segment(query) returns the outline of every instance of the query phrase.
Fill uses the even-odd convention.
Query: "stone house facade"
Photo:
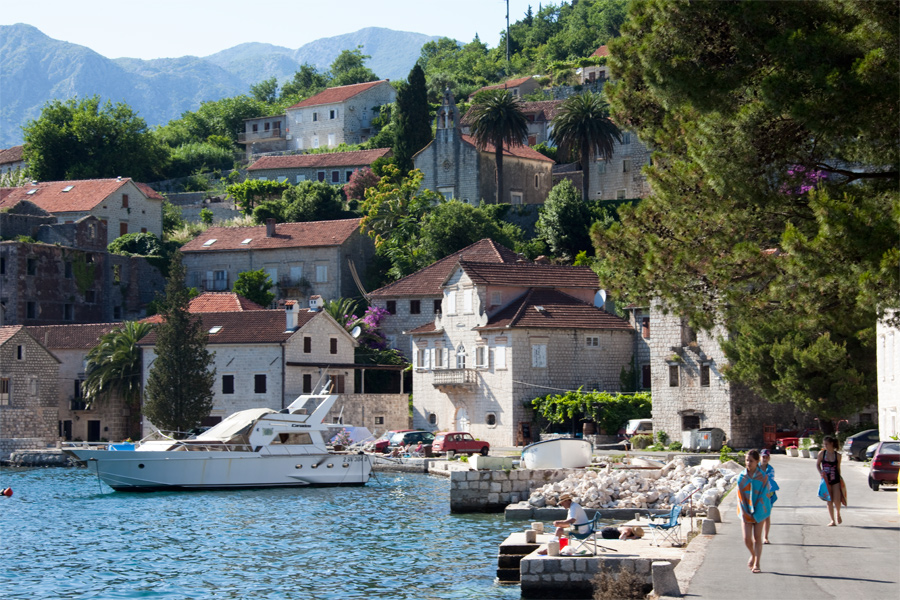
[[[271,219],[265,226],[251,227],[212,227],[181,248],[187,273],[187,284],[204,291],[230,291],[238,275],[243,272],[264,269],[275,285],[276,299],[298,299],[320,294],[325,301],[343,297],[357,297],[359,293],[353,278],[351,263],[358,269],[361,276],[364,266],[369,264],[374,254],[374,242],[359,231],[360,218],[328,221],[277,224]]]
[[[58,438],[58,422],[57,384],[60,361],[21,325],[11,326],[0,326],[0,458],[8,458],[13,451],[27,449],[40,449],[56,442]]]
[[[618,200],[644,198],[650,194],[650,186],[641,168],[651,163],[651,150],[640,141],[634,133],[623,131],[623,142],[614,142],[614,155],[608,160],[594,160],[591,166],[590,188],[587,192],[591,200]]]
[[[381,321],[380,327],[392,347],[405,355],[408,360],[412,359],[412,338],[409,332],[417,327],[431,323],[440,315],[443,298],[443,283],[460,260],[486,263],[491,262],[513,264],[519,262],[528,262],[511,250],[489,239],[483,239],[412,274],[369,293],[369,303],[389,312]]]
[[[414,427],[433,430],[464,430],[499,447],[527,444],[523,426],[533,422],[530,400],[549,393],[578,389],[620,391],[620,372],[632,362],[634,330],[627,321],[611,315],[592,303],[599,286],[595,274],[588,268],[530,264],[476,263],[460,260],[443,283],[442,312],[432,322],[412,330]]]
[[[92,442],[122,440],[129,436],[130,412],[118,395],[114,394],[107,400],[95,403],[89,410],[83,399],[81,386],[85,378],[85,363],[88,352],[99,343],[101,337],[121,326],[121,323],[100,323],[96,324],[83,324],[28,327],[28,332],[59,359],[57,386],[58,430],[60,439],[64,441],[78,440]]]
[[[106,224],[90,215],[73,223],[42,225],[32,234],[40,243],[10,241],[0,242],[0,324],[50,325],[54,324],[107,322],[138,318],[143,315],[144,308],[166,284],[159,270],[142,257],[109,254],[106,249]]]
[[[368,140],[375,132],[370,121],[380,115],[379,108],[396,100],[396,91],[387,79],[370,82],[330,88],[292,106],[285,111],[286,150],[306,150],[324,147],[335,147],[341,144],[359,144]]]
[[[654,433],[665,431],[673,441],[681,441],[683,432],[691,429],[716,427],[724,430],[728,446],[735,448],[761,448],[763,444],[763,425],[773,425],[782,430],[816,426],[815,422],[800,412],[791,404],[771,404],[744,387],[727,381],[721,372],[727,361],[719,341],[729,335],[723,327],[717,327],[711,332],[693,331],[681,316],[665,312],[660,305],[654,304],[650,309],[653,327],[649,343],[651,353]]]
[[[263,156],[248,168],[248,177],[253,179],[283,181],[295,184],[305,181],[315,181],[324,182],[334,185],[342,185],[348,183],[353,173],[358,170],[370,166],[376,159],[392,156],[392,150],[388,148],[332,153],[271,156]]]
[[[652,356],[650,342],[652,333],[650,310],[646,307],[639,307],[631,306],[625,309],[629,323],[635,331],[634,342],[634,362],[632,366],[634,379],[634,389],[642,391],[650,391],[652,387]]]
[[[900,435],[900,328],[891,324],[890,319],[898,316],[896,311],[890,311],[885,318],[878,322],[876,331],[877,347],[878,421],[877,421],[882,441]]]
[[[27,167],[23,157],[24,145],[19,145],[4,149],[0,149],[0,175],[23,170]]]
[[[73,223],[87,216],[93,216],[107,224],[107,237],[104,241],[104,247],[117,237],[129,233],[148,232],[162,238],[162,213],[163,197],[145,184],[135,182],[129,178],[41,182],[13,189],[0,203],[0,209],[26,199],[56,217],[58,223]]]
[[[444,95],[442,105],[437,114],[435,139],[413,156],[414,167],[424,172],[422,187],[438,192],[448,199],[453,198],[476,205],[483,200],[490,203],[496,200],[496,167],[494,146],[488,145],[483,151],[477,148],[474,138],[462,133],[459,126],[459,114],[452,95],[448,90]],[[503,201],[512,204],[543,204],[552,187],[552,169],[554,161],[526,146],[512,146],[503,150],[504,197]]]
[[[606,64],[595,66],[587,66],[578,70],[577,74],[579,79],[579,83],[583,85],[595,82],[604,82],[609,79],[609,68]],[[606,45],[601,45],[590,57],[608,57],[610,53]]]
[[[267,152],[276,152],[285,150],[286,137],[287,133],[285,126],[287,116],[283,114],[269,116],[244,119],[244,131],[238,133],[238,144],[244,144],[248,154],[255,154]]]
[[[354,350],[358,343],[346,330],[325,312],[300,309],[298,302],[288,301],[284,310],[254,310],[238,312],[195,313],[209,333],[208,350],[215,352],[214,408],[203,425],[212,425],[236,411],[260,407],[280,410],[288,405],[299,395],[315,391],[318,385],[330,379],[339,398],[329,415],[332,420],[354,425],[387,428],[405,428],[408,423],[407,395],[403,394],[357,394],[354,382]],[[140,344],[143,350],[143,382],[147,381],[155,354],[156,337],[152,332]],[[150,426],[145,419],[145,433]]]

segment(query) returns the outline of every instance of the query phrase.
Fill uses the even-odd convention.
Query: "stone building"
[[[57,383],[59,367],[59,360],[37,340],[33,338],[22,325],[10,326],[0,326],[0,458],[8,458],[13,451],[28,449],[40,449],[56,442],[58,435],[58,414]]]
[[[442,310],[431,323],[412,329],[414,427],[435,430],[464,430],[499,447],[526,444],[525,426],[533,420],[529,402],[540,395],[574,389],[620,391],[620,372],[632,362],[634,330],[627,321],[611,315],[593,303],[599,286],[596,275],[588,268],[533,264],[477,263],[461,259],[442,282]]]
[[[330,88],[292,106],[286,110],[286,150],[305,150],[323,147],[335,147],[343,143],[350,145],[363,143],[376,133],[371,124],[372,119],[380,115],[380,107],[396,101],[396,91],[387,79],[377,81]]]
[[[27,332],[55,355],[59,362],[57,385],[58,436],[65,441],[79,440],[91,442],[122,440],[129,436],[130,410],[115,392],[109,399],[96,402],[89,409],[85,403],[82,392],[82,384],[85,379],[85,368],[87,353],[98,344],[103,336],[120,327],[121,323],[83,324],[27,327]]]
[[[27,167],[23,157],[24,146],[19,145],[4,149],[0,149],[0,175],[23,170]]]
[[[127,233],[148,232],[162,238],[162,211],[163,197],[145,184],[135,182],[129,178],[106,179],[47,182],[36,182],[26,186],[15,188],[0,202],[0,210],[26,199],[56,217],[58,223],[73,223],[86,216],[93,216],[106,224],[107,237],[104,241],[104,247],[114,239]]]
[[[413,156],[414,167],[424,172],[422,187],[438,192],[448,199],[453,198],[476,205],[483,200],[489,203],[496,202],[496,173],[495,148],[490,144],[483,150],[478,149],[474,138],[462,133],[459,126],[459,113],[451,93],[447,90],[443,97],[442,104],[437,113],[435,139]],[[504,201],[513,204],[543,204],[552,186],[552,169],[554,161],[527,146],[512,146],[503,150]]]
[[[648,339],[651,355],[651,371],[653,395],[653,416],[654,432],[666,431],[672,441],[681,441],[683,431],[699,428],[720,428],[725,432],[727,443],[731,448],[761,448],[763,444],[763,429],[765,425],[773,425],[782,430],[816,426],[814,421],[797,410],[793,404],[771,404],[743,386],[727,382],[721,370],[728,363],[718,339],[728,338],[728,332],[721,326],[710,332],[694,331],[688,325],[686,319],[672,313],[666,314],[658,304],[650,308],[653,326]]]
[[[540,91],[541,87],[536,78],[531,76],[522,77],[506,81],[501,83],[483,87],[468,95],[471,102],[477,94],[484,91],[497,90],[507,90],[513,97],[520,98],[535,92]]]
[[[0,324],[44,325],[74,323],[96,323],[138,318],[144,315],[144,308],[165,286],[165,281],[159,270],[142,257],[109,254],[106,247],[106,224],[91,215],[72,223],[56,224],[41,224],[29,234],[39,242],[2,241],[0,248]],[[16,203],[15,210],[27,203]],[[15,223],[20,227],[26,220]],[[40,220],[29,218],[33,224]]]
[[[410,330],[432,322],[440,315],[443,298],[443,283],[447,276],[453,271],[460,260],[485,263],[493,262],[511,264],[519,262],[529,262],[511,250],[489,239],[483,239],[436,262],[408,276],[391,283],[370,293],[369,298],[370,304],[386,310],[389,314],[380,322],[380,327],[392,347],[405,355],[409,361],[412,357]]]
[[[595,82],[606,82],[609,78],[609,68],[606,64],[595,66],[587,66],[577,70],[577,74],[579,79],[579,83],[583,85]],[[591,54],[591,57],[601,58],[609,56],[609,51],[606,45],[601,45],[595,52]]]
[[[248,177],[253,179],[283,181],[295,184],[304,181],[313,181],[326,182],[333,185],[342,185],[348,183],[353,173],[362,168],[369,167],[376,159],[392,156],[392,150],[388,148],[318,154],[263,156],[248,168]]]
[[[878,323],[876,332],[877,342],[878,426],[882,441],[895,436],[900,435],[900,328],[890,323],[890,319],[898,316],[896,311],[890,311],[886,317]]]
[[[353,269],[357,268],[360,277],[374,255],[373,240],[359,231],[360,218],[328,221],[276,224],[272,218],[265,226],[249,227],[212,227],[181,248],[187,273],[187,284],[204,291],[227,291],[231,289],[238,275],[243,272],[264,269],[275,285],[276,299],[307,298],[312,295],[321,295],[326,301],[344,297],[355,297],[360,294],[353,278]]]
[[[327,313],[299,308],[298,302],[288,301],[284,310],[253,310],[238,312],[195,313],[209,333],[208,350],[215,352],[214,409],[203,425],[212,425],[236,411],[260,407],[278,410],[286,407],[299,395],[312,392],[320,382],[330,379],[339,398],[328,417],[334,421],[381,430],[408,427],[408,396],[404,393],[390,394],[366,394],[362,388],[357,394],[354,375],[357,368],[364,368],[354,364],[355,339]],[[155,356],[156,335],[152,332],[139,343],[143,350],[143,380],[145,385]],[[149,426],[145,419],[145,433]]]

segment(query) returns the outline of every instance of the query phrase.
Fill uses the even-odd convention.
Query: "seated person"
[[[421,455],[424,451],[424,447],[422,441],[419,441],[413,452],[416,454]]]
[[[644,533],[643,529],[638,526],[624,526],[619,528],[609,527],[605,527],[601,532],[601,537],[605,539],[639,539],[643,537]]]
[[[585,534],[590,531],[590,520],[581,506],[577,503],[573,502],[571,494],[567,493],[563,493],[559,498],[559,506],[568,510],[567,519],[554,521],[554,526],[556,526],[556,537],[562,537],[566,532],[566,528],[576,524],[580,524],[576,533]]]

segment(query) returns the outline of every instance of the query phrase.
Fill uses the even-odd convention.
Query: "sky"
[[[470,42],[476,34],[491,47],[497,46],[506,22],[506,0],[455,0],[448,2],[433,0],[334,0],[330,2],[311,0],[270,0],[260,5],[244,0],[31,0],[26,2],[5,2],[0,14],[0,25],[23,23],[34,26],[51,38],[85,46],[108,58],[124,57],[146,59],[209,55],[245,42],[263,42],[294,49],[317,39],[354,32],[366,27],[379,27],[453,38],[463,42]],[[530,3],[536,13],[541,1],[509,0],[510,24],[522,18]]]

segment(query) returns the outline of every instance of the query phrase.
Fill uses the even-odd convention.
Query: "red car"
[[[395,433],[402,433],[412,431],[411,429],[404,429],[400,430],[392,430],[386,431],[384,435],[375,442],[374,447],[374,451],[380,453],[387,453],[390,440]]]
[[[900,441],[881,441],[878,445],[874,453],[868,481],[871,489],[877,492],[881,484],[895,486],[898,484],[898,473],[900,473]]]
[[[444,453],[452,451],[458,454],[472,454],[479,453],[484,456],[488,456],[490,445],[488,442],[477,440],[468,432],[457,431],[453,432],[445,432],[437,434],[433,442],[432,448],[432,452],[437,453]]]

